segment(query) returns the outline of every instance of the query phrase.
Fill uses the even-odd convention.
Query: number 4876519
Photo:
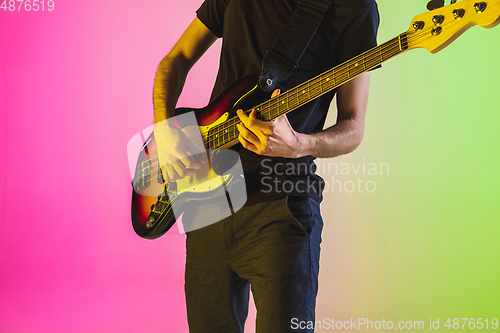
[[[47,0],[46,4],[44,0],[4,0],[1,5],[0,8],[6,11],[46,11],[44,10],[50,11],[54,11],[54,0]]]
[[[470,329],[489,329],[491,323],[491,328],[497,329],[499,325],[499,321],[497,318],[493,318],[490,320],[487,318],[449,318],[444,325],[449,329],[453,328],[454,329],[464,329],[467,327]],[[462,320],[462,326],[460,323]]]

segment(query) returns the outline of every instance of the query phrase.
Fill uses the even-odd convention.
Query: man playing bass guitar
[[[313,332],[312,328],[292,323],[314,321],[318,280],[321,233],[323,222],[319,210],[324,182],[315,172],[314,159],[333,157],[352,152],[362,141],[369,86],[369,73],[363,73],[336,89],[287,114],[268,122],[260,120],[256,109],[249,113],[238,110],[237,115],[240,119],[237,150],[243,166],[247,191],[247,204],[232,215],[216,223],[188,232],[185,285],[188,319],[190,332],[242,332],[247,315],[250,285],[257,309],[257,332]],[[212,100],[237,80],[250,75],[259,76],[264,56],[284,27],[299,1],[295,0],[206,0],[197,11],[197,16],[187,28],[173,48],[159,65],[154,84],[155,135],[164,180],[175,181],[192,174],[206,162],[197,156],[184,156],[191,149],[184,133],[164,120],[175,116],[175,107],[189,70],[218,37],[223,39],[219,70],[212,96]],[[375,46],[379,20],[376,2],[372,0],[333,0],[318,28],[290,77],[278,85],[273,97]],[[337,96],[337,120],[335,125],[323,130],[328,108],[336,92]],[[202,218],[195,212],[184,212],[184,218]]]

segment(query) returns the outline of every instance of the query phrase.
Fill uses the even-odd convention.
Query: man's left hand
[[[285,114],[269,122],[263,121],[256,118],[256,111],[254,108],[249,115],[245,114],[242,110],[238,110],[237,114],[242,122],[238,126],[239,134],[238,138],[243,147],[259,155],[273,156],[277,156],[289,158],[296,158],[306,155],[301,153],[301,141],[303,134],[296,132],[291,126]],[[279,94],[279,89],[273,93],[273,97]]]

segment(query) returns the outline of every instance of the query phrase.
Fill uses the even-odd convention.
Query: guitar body
[[[141,149],[138,159],[133,183],[132,204],[132,222],[135,232],[143,238],[154,239],[160,237],[169,230],[177,220],[171,205],[178,207],[191,200],[207,200],[224,194],[224,184],[229,185],[233,182],[243,180],[242,175],[227,174],[219,175],[212,170],[212,163],[216,163],[216,152],[211,154],[211,164],[205,164],[193,175],[174,182],[164,183],[160,169],[158,165],[156,140],[152,132]],[[213,102],[202,109],[176,108],[176,115],[194,111],[199,127],[193,127],[176,120],[176,124],[190,139],[201,134],[204,138],[210,129],[236,116],[236,109],[247,109],[270,98],[270,94],[262,91],[257,84],[258,80],[253,77],[245,77],[232,85],[217,97]],[[205,152],[208,147],[198,147]],[[233,142],[225,146],[231,146],[238,142]]]

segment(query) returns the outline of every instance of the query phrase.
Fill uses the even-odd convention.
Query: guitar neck
[[[355,57],[287,91],[265,102],[255,106],[257,113],[257,118],[266,121],[270,121],[302,106],[314,99],[333,90],[352,79],[384,62],[408,49],[407,33],[404,33]],[[237,117],[234,117],[221,124],[213,127],[208,133],[206,140],[208,149],[216,149],[226,146],[237,139],[239,132],[237,127],[241,120]],[[247,114],[252,110],[245,110]]]

